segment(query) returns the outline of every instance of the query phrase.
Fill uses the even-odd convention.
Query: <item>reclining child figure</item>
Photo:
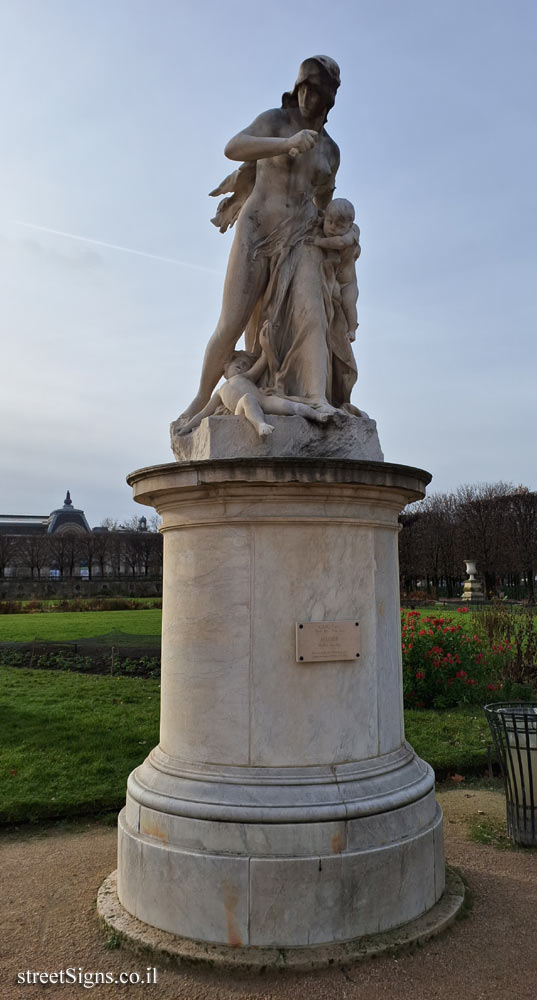
[[[177,432],[178,436],[183,436],[199,426],[203,419],[214,414],[222,405],[234,415],[244,415],[254,428],[260,438],[268,437],[275,428],[264,420],[266,414],[289,416],[297,415],[319,423],[326,423],[330,418],[330,414],[303,403],[271,394],[270,390],[263,390],[255,384],[268,366],[271,376],[276,375],[277,363],[270,339],[270,325],[267,320],[260,331],[259,340],[262,353],[257,359],[245,351],[235,351],[224,366],[224,375],[226,382],[216,390],[204,408],[196,414]]]

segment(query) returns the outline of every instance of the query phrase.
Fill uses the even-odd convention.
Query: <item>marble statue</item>
[[[328,256],[334,266],[334,278],[338,285],[339,298],[346,322],[348,340],[354,342],[358,325],[357,311],[358,287],[356,277],[355,263],[361,253],[359,227],[354,224],[355,213],[353,205],[345,199],[335,199],[330,202],[325,211],[323,225],[323,235],[315,237],[314,243],[326,251],[336,251]]]
[[[264,414],[271,414],[285,416],[299,415],[318,423],[325,423],[329,418],[329,414],[299,402],[280,397],[268,389],[263,391],[256,384],[257,379],[267,367],[274,369],[276,360],[271,348],[268,334],[269,324],[266,320],[260,334],[261,356],[257,359],[243,350],[234,353],[224,366],[224,376],[227,382],[217,390],[204,408],[180,429],[179,434],[184,435],[199,425],[204,417],[214,414],[221,405],[230,412],[237,415],[243,414],[256,430],[259,437],[263,438],[273,433],[274,428],[264,420]]]
[[[323,425],[325,443],[333,431],[326,425],[334,424],[339,435],[343,434],[341,415],[362,419],[371,447],[352,453],[352,457],[382,460],[375,424],[349,401],[358,374],[352,348],[357,329],[355,263],[360,254],[359,230],[354,221],[354,207],[345,199],[332,199],[340,158],[339,149],[324,127],[341,81],[337,62],[320,54],[302,62],[293,91],[283,94],[281,107],[264,112],[228,142],[224,153],[242,164],[210,194],[227,196],[219,204],[213,222],[222,233],[237,223],[226,275],[220,319],[206,348],[198,393],[186,410],[171,426],[172,447],[178,460],[188,458],[184,439],[207,417],[242,414],[256,428],[258,440],[271,436],[272,425],[264,419],[265,414],[306,418],[321,454],[334,454],[333,443],[325,453],[318,432],[311,425]],[[238,341],[244,333],[246,350],[239,358],[234,351]],[[265,348],[269,342],[273,363],[269,364]],[[213,393],[223,375],[227,382]],[[244,436],[243,423],[236,434]]]
[[[136,500],[161,515],[164,546],[160,740],[128,779],[126,804],[118,820],[118,870],[102,885],[97,902],[101,919],[133,947],[213,965],[307,969],[351,960],[381,950],[400,942],[417,942],[449,924],[464,901],[463,883],[445,880],[441,810],[434,797],[434,774],[404,738],[397,546],[400,512],[406,504],[423,498],[430,475],[420,470],[384,462],[374,422],[349,402],[357,374],[352,347],[358,323],[355,264],[360,254],[360,234],[351,202],[333,196],[340,152],[324,127],[340,83],[338,64],[324,55],[303,61],[293,91],[284,94],[281,107],[265,112],[227,144],[226,154],[241,165],[212,193],[222,197],[213,220],[222,233],[235,224],[219,323],[207,346],[197,396],[170,430],[176,462],[142,468],[128,477]]]

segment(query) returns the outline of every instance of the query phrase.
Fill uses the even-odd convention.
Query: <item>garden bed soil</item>
[[[154,636],[134,636],[122,635],[112,640],[106,636],[62,642],[10,642],[0,643],[0,666],[45,670],[65,670],[77,673],[102,675],[119,674],[134,675],[143,678],[160,676],[161,647],[159,642],[155,643]]]

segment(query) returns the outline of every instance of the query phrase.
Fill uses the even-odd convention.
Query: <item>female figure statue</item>
[[[339,161],[339,149],[323,127],[340,83],[339,66],[327,56],[315,56],[302,62],[293,92],[282,95],[282,108],[266,111],[228,142],[224,152],[231,159],[245,162],[211,194],[234,193],[219,204],[214,222],[223,232],[237,221],[224,287],[222,309],[218,325],[206,348],[198,394],[180,420],[182,425],[205,407],[242,333],[246,331],[246,349],[255,356],[260,356],[259,331],[268,325],[273,349],[278,361],[277,385],[271,387],[278,395],[289,396],[328,413],[349,400],[331,399],[331,363],[328,331],[330,310],[323,273],[323,251],[313,240],[321,231],[322,212],[332,198]]]

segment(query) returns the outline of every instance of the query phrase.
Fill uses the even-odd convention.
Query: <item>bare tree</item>
[[[461,486],[456,494],[462,541],[466,549],[464,558],[475,558],[479,564],[480,571],[484,574],[487,594],[497,593],[501,568],[507,561],[506,544],[509,510],[506,500],[513,492],[513,485],[500,482],[493,484],[482,484]]]
[[[0,577],[5,576],[5,572],[8,566],[12,565],[15,561],[16,557],[17,543],[16,537],[4,534],[0,534]]]
[[[534,578],[537,565],[537,494],[522,486],[516,488],[509,484],[501,482],[493,484],[465,485],[452,494],[432,495],[425,500],[408,506],[401,516],[400,554],[401,588],[405,593],[415,590],[419,579],[430,593],[441,592],[450,597],[457,596],[462,582],[462,566],[465,558],[475,558],[480,572],[484,574],[488,594],[497,593],[501,588],[517,598],[526,593],[532,602],[535,596]]]
[[[145,576],[149,576],[153,567],[156,572],[160,571],[162,563],[162,538],[158,530],[160,523],[160,518],[156,516],[150,519],[149,526],[146,518],[133,515],[131,518],[127,519],[122,527],[124,531],[123,548],[124,559],[133,576],[141,573]]]
[[[109,560],[113,576],[120,578],[122,570],[124,543],[124,532],[116,530],[110,532],[108,538],[108,550]]]
[[[149,517],[148,522],[148,527],[151,532],[158,532],[162,524],[162,519],[159,515],[155,513]]]
[[[520,486],[509,496],[511,534],[514,552],[514,562],[521,571],[525,579],[528,599],[533,604],[535,600],[535,570],[537,566],[537,492],[530,492],[525,486]]]
[[[111,517],[105,517],[101,522],[101,526],[111,532],[119,530],[121,526],[119,521]]]
[[[87,566],[89,580],[93,579],[93,567],[98,560],[99,548],[98,540],[101,534],[92,532],[89,534],[80,535],[78,542],[78,553],[79,559]]]
[[[140,531],[124,531],[124,541],[123,553],[126,564],[129,568],[134,578],[140,570],[142,562],[142,557],[143,537],[145,533]]]
[[[121,528],[126,531],[135,532],[143,531],[147,530],[147,521],[144,515],[138,517],[137,515],[133,515],[128,518],[121,524]]]
[[[139,534],[140,563],[144,576],[148,576],[152,573],[156,574],[160,572],[162,565],[162,537],[159,532],[151,531],[146,531]]]
[[[72,530],[59,531],[49,536],[49,547],[53,568],[57,569],[62,577],[66,575],[73,576],[76,565],[80,556],[80,541],[81,537],[80,532]]]
[[[93,557],[94,561],[98,566],[101,577],[105,577],[109,563],[109,540],[110,536],[108,531],[94,531],[92,534],[92,539]]]
[[[17,552],[17,562],[26,569],[28,569],[32,578],[36,577],[40,579],[42,570],[50,560],[49,535],[29,535],[27,536],[21,536],[17,541],[16,554]]]

